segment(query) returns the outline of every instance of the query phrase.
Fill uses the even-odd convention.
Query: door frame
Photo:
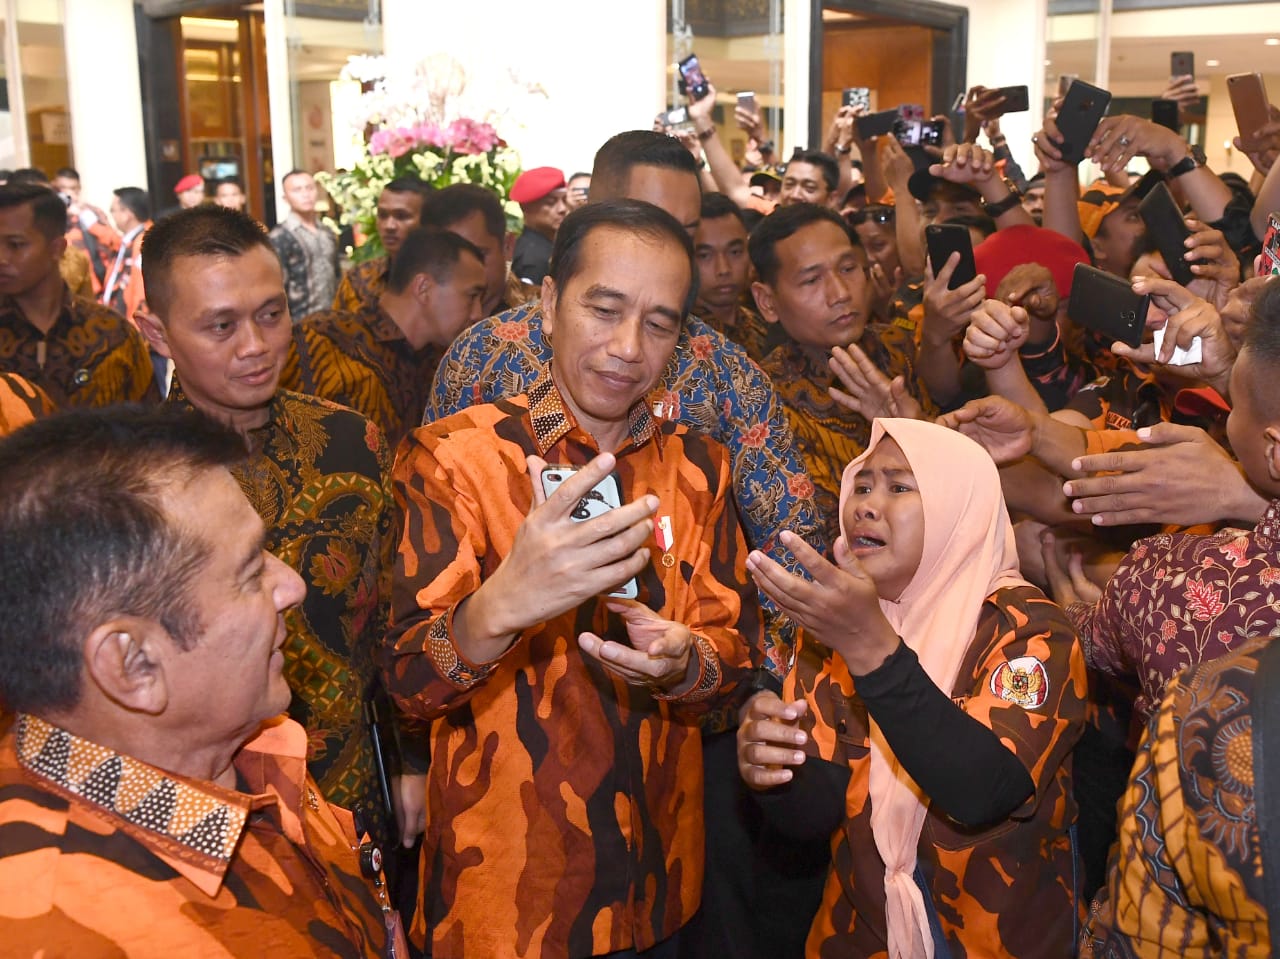
[[[928,115],[943,114],[951,115],[951,107],[957,92],[967,90],[968,8],[930,0],[810,0],[809,117],[810,137],[822,135],[823,54],[824,23],[822,16],[823,8],[875,16],[939,30],[933,44],[930,99],[927,109]]]

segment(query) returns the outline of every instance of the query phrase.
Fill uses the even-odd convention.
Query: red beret
[[[188,174],[178,181],[174,188],[174,193],[179,194],[197,187],[204,188],[204,180],[197,174]]]
[[[542,199],[552,192],[565,187],[566,181],[562,171],[552,167],[539,167],[524,171],[517,177],[510,191],[510,199],[521,204],[530,204]]]
[[[1089,263],[1089,258],[1081,246],[1055,231],[1027,224],[1023,224],[999,230],[976,247],[974,251],[975,262],[978,272],[986,276],[986,296],[993,297],[1001,281],[1015,266],[1030,262],[1038,263],[1048,268],[1054,279],[1059,295],[1065,299],[1070,294],[1074,268],[1077,263]]]

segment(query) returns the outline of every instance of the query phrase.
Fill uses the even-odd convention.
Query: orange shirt
[[[615,470],[625,503],[652,492],[671,521],[670,565],[655,540],[649,540],[654,560],[638,577],[640,602],[693,631],[700,676],[691,692],[672,702],[618,680],[578,649],[576,638],[584,629],[625,643],[623,624],[598,597],[523,632],[500,660],[485,664],[468,663],[451,633],[452,613],[506,557],[533,500],[525,457],[535,453],[554,465],[583,466],[598,450],[565,407],[549,376],[543,375],[524,396],[468,409],[413,432],[402,446],[393,478],[405,525],[395,575],[387,687],[406,712],[434,721],[421,868],[424,899],[413,923],[416,942],[430,936],[434,959],[519,955],[561,959],[650,947],[674,934],[698,908],[703,874],[702,761],[698,714],[748,692],[747,670],[763,662],[759,609],[745,570],[746,549],[732,498],[729,454],[721,445],[672,422],[657,424],[642,402],[632,409],[630,442],[618,452]]]
[[[386,893],[362,877],[351,815],[324,802],[305,771],[306,733],[287,718],[269,724],[236,755],[237,791],[173,774],[75,736],[34,716],[21,714],[0,744],[0,941],[7,956],[200,957],[204,959],[238,959],[245,956],[379,957],[388,936],[383,909]]]
[[[45,393],[37,387],[21,377],[14,374],[0,372],[0,436],[5,436],[22,426],[54,411],[54,406]]]

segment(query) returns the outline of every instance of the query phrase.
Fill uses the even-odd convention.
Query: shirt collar
[[[1254,529],[1254,543],[1258,546],[1269,551],[1274,551],[1277,543],[1280,539],[1280,498],[1269,503],[1262,517]]]
[[[575,418],[553,380],[550,368],[548,365],[527,392],[531,426],[540,454],[544,456],[558,442],[579,427]],[[662,440],[658,425],[649,407],[649,397],[644,397],[632,406],[628,415],[629,448],[638,448],[654,438],[661,452]]]
[[[25,770],[65,793],[119,821],[122,829],[211,897],[217,895],[252,812],[260,811],[275,817],[284,835],[297,845],[306,842],[302,827],[303,801],[316,806],[319,801],[305,775],[306,732],[298,724],[283,717],[268,724],[237,753],[234,762],[239,778],[251,792],[242,792],[171,773],[82,738],[29,714],[19,714],[15,726],[16,759]]]
[[[267,422],[249,431],[255,435],[281,427],[287,436],[293,436],[298,426],[291,414],[288,406],[284,401],[284,390],[277,389],[270,403]],[[195,406],[185,395],[176,370],[174,370],[166,402],[177,404],[188,410],[196,410]],[[260,447],[262,443],[252,444],[255,449]]]

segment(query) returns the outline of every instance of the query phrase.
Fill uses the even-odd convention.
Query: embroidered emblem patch
[[[1034,657],[1027,656],[1014,659],[1003,664],[996,669],[990,680],[990,690],[1000,698],[1028,709],[1038,708],[1046,702],[1049,692],[1049,682],[1046,669],[1041,661]]]

